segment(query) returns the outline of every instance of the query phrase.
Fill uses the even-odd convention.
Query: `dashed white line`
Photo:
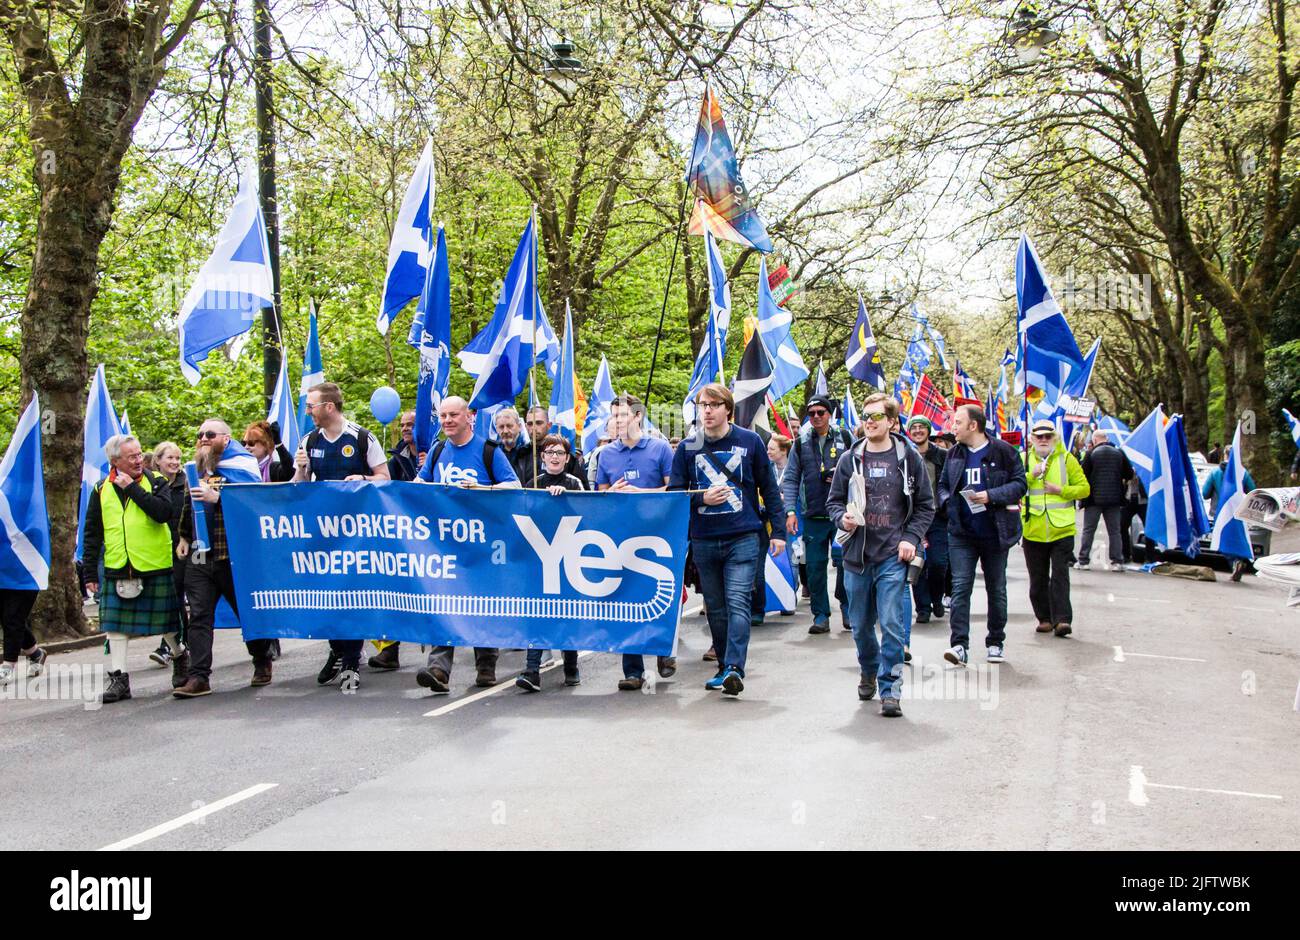
[[[1141,765],[1131,765],[1129,781],[1129,801],[1138,806],[1145,806],[1149,801],[1145,791],[1149,788],[1154,788],[1237,796],[1265,799],[1283,800],[1281,795],[1222,789],[1163,784],[1147,781]]]
[[[179,817],[104,847],[99,851],[118,851],[125,850],[185,826],[199,821],[214,813],[278,786],[276,783],[260,783],[232,795],[203,806]]]
[[[1141,653],[1124,651],[1122,646],[1113,646],[1114,652],[1113,662],[1124,662],[1127,657],[1132,657],[1151,658],[1176,661],[1203,663],[1208,663],[1205,659]]]

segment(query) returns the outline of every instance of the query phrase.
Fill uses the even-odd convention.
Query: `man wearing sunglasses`
[[[944,654],[946,661],[965,666],[968,656],[971,596],[977,563],[981,566],[988,599],[986,649],[989,663],[1004,663],[1005,628],[1007,617],[1006,568],[1009,550],[1020,541],[1022,532],[1020,503],[1027,491],[1025,468],[1018,450],[986,431],[986,414],[979,405],[963,404],[956,407],[951,426],[957,442],[949,452],[939,484],[939,500],[948,511],[949,559],[952,576],[952,598],[950,614],[950,647]]]
[[[800,513],[804,522],[804,541],[813,623],[808,632],[815,635],[829,633],[830,605],[828,594],[827,572],[834,529],[825,504],[839,458],[852,447],[852,438],[846,430],[829,427],[833,405],[827,397],[816,396],[807,401],[806,412],[811,427],[801,433],[791,451],[781,482],[782,495],[786,510],[786,531],[792,537],[798,533]]]
[[[899,717],[905,638],[903,607],[907,566],[915,557],[934,516],[934,501],[924,459],[904,437],[890,430],[898,415],[898,404],[893,398],[878,392],[865,400],[861,416],[866,434],[838,462],[826,504],[832,522],[848,536],[843,542],[844,577],[860,672],[858,695],[863,702],[872,699],[879,688],[882,716]],[[875,625],[879,621],[882,635],[877,641]]]

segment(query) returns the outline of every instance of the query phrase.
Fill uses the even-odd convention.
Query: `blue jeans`
[[[918,612],[939,614],[943,611],[942,600],[944,595],[949,563],[948,535],[945,522],[932,526],[926,534],[925,566],[920,576],[912,587],[912,592]]]
[[[970,603],[977,561],[982,567],[988,603],[986,646],[1004,646],[1007,609],[1006,571],[1008,551],[1001,549],[997,542],[972,539],[949,531],[949,555],[953,581],[950,620],[950,643],[969,649]]]
[[[751,625],[751,597],[756,567],[761,559],[761,542],[757,532],[719,539],[691,539],[692,554],[698,571],[712,639],[720,668],[732,667],[744,676]]]
[[[805,518],[803,532],[811,610],[814,620],[829,620],[831,612],[828,593],[828,579],[827,574],[830,557],[830,547],[835,529],[829,519]]]
[[[904,587],[899,592],[900,621],[903,627],[904,637],[903,643],[905,647],[910,647],[910,638],[913,621],[913,601],[911,592],[908,588],[904,578]],[[906,575],[906,565],[903,571]]]
[[[848,600],[849,620],[853,631],[861,674],[866,677],[876,673],[881,698],[898,698],[901,690],[904,637],[904,627],[900,616],[902,612],[902,596],[906,594],[906,566],[895,557],[867,566],[861,574],[845,566],[844,579]],[[875,625],[878,618],[881,626],[881,640],[877,641]]]
[[[544,650],[540,648],[527,650],[526,657],[526,671],[535,672],[539,670]],[[576,650],[563,650],[563,656],[565,673],[577,671],[577,660],[578,654]]]

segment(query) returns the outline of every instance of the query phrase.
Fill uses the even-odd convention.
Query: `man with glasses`
[[[424,455],[417,452],[414,440],[414,430],[417,414],[413,411],[407,411],[400,417],[400,439],[396,447],[389,451],[388,467],[390,478],[397,481],[413,481],[423,460]]]
[[[949,557],[952,576],[952,597],[950,615],[950,648],[943,654],[948,662],[967,665],[970,622],[970,602],[977,562],[982,568],[988,603],[986,647],[988,663],[1004,663],[1005,628],[1007,617],[1006,568],[1009,550],[1020,541],[1022,533],[1020,503],[1027,490],[1025,467],[1017,450],[986,431],[986,414],[978,405],[963,404],[956,407],[951,425],[957,441],[948,454],[939,483],[939,499],[948,512]]]
[[[338,385],[326,382],[313,387],[307,394],[306,407],[316,427],[302,441],[295,460],[295,482],[314,481],[377,481],[390,479],[385,452],[377,438],[360,425],[344,418],[342,393]],[[359,686],[358,668],[364,640],[329,640],[330,651],[325,664],[317,675],[318,684],[325,685],[336,679],[342,692],[354,692]]]
[[[228,482],[249,482],[262,479],[256,458],[238,445],[231,446],[230,430],[226,422],[209,418],[202,425],[197,437],[195,461],[200,480],[199,486],[192,488],[182,510],[176,554],[187,560],[184,581],[190,611],[187,633],[188,652],[185,658],[183,682],[173,689],[174,698],[187,699],[210,695],[216,608],[223,596],[237,616],[238,608],[220,498],[222,486]],[[252,687],[265,686],[272,681],[272,639],[246,640],[246,648],[253,661]],[[195,535],[193,501],[203,502],[208,536],[208,547],[202,556],[189,550]]]
[[[761,532],[765,523],[773,527],[772,550],[778,554],[786,547],[780,526],[785,515],[780,488],[762,439],[754,432],[731,423],[735,402],[730,390],[716,382],[701,387],[696,398],[701,427],[678,445],[672,461],[669,489],[691,491],[690,548],[698,572],[719,670],[704,686],[732,697],[742,692],[751,626],[751,596],[757,565],[762,564]]]
[[[659,492],[666,488],[673,467],[673,454],[666,441],[643,434],[644,404],[635,396],[624,393],[612,402],[606,428],[615,439],[599,452],[596,480],[598,490],[614,492]],[[623,655],[624,678],[617,684],[620,691],[635,691],[644,687],[644,658],[637,654]],[[662,678],[674,676],[676,669],[675,656],[657,658],[657,671]]]
[[[903,619],[907,566],[913,561],[933,519],[934,501],[924,459],[893,426],[898,419],[898,403],[892,398],[878,392],[865,400],[862,410],[864,436],[839,461],[826,502],[834,526],[848,535],[842,538],[844,578],[860,671],[858,698],[869,702],[879,690],[882,716],[901,717],[900,699],[906,635]],[[880,622],[881,638],[876,637],[876,621]]]
[[[943,602],[948,572],[947,516],[943,507],[936,505],[934,518],[926,533],[924,547],[925,567],[911,588],[916,608],[916,624],[929,623],[932,615],[937,618],[946,615]],[[907,422],[907,435],[924,460],[932,492],[937,492],[937,483],[946,459],[946,452],[930,441],[933,427],[929,418],[918,414]]]
[[[834,528],[828,514],[826,500],[839,458],[852,447],[852,438],[845,429],[829,427],[834,405],[825,396],[815,396],[807,402],[806,413],[811,427],[800,434],[791,451],[781,482],[782,494],[786,513],[785,531],[792,537],[799,532],[799,513],[804,521],[803,535],[813,622],[808,633],[815,635],[830,633],[830,603],[828,593],[827,574]]]
[[[1032,451],[1022,452],[1028,489],[1022,512],[1023,548],[1029,579],[1030,601],[1038,621],[1037,632],[1064,637],[1071,634],[1070,572],[1076,523],[1075,500],[1085,499],[1090,494],[1090,484],[1079,462],[1057,437],[1055,425],[1051,420],[1041,419],[1032,426],[1030,434]]]

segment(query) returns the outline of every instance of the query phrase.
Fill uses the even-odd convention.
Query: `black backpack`
[[[494,471],[493,464],[495,452],[499,446],[498,442],[489,439],[484,441],[482,456],[491,485],[496,485],[498,481]],[[432,451],[427,454],[426,461],[431,467],[437,462],[446,445],[445,438],[436,443]]]

